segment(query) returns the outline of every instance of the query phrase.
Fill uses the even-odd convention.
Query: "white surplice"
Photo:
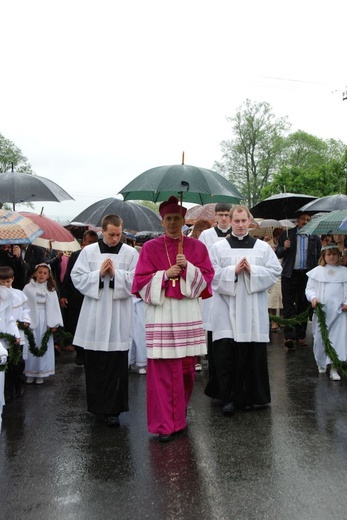
[[[260,240],[256,241],[253,248],[231,248],[228,240],[223,240],[214,244],[210,251],[210,257],[215,271],[215,275],[212,283],[213,297],[211,317],[212,325],[213,341],[225,338],[231,338],[238,342],[252,342],[267,343],[269,339],[268,289],[275,284],[282,271],[281,266],[272,248],[266,243]],[[250,276],[243,271],[236,278],[235,271],[236,264],[245,256],[252,267]]]
[[[207,229],[202,231],[199,237],[199,240],[204,243],[209,251],[216,242],[220,241],[225,239],[227,232],[226,231],[225,236],[218,236],[216,232],[214,227]],[[204,327],[204,329],[208,331],[212,331],[212,326],[211,319],[212,321],[211,312],[213,299],[214,295],[212,297],[201,301],[202,309],[202,316]]]
[[[88,350],[112,352],[129,350],[132,342],[134,304],[131,291],[135,268],[138,257],[138,253],[135,248],[123,244],[118,254],[100,252],[99,244],[95,243],[83,248],[71,272],[71,278],[74,285],[84,296],[83,302],[74,338],[73,343]],[[110,278],[108,273],[103,280],[103,288],[99,287],[101,263],[108,257],[113,261],[115,270],[114,287],[110,287]]]

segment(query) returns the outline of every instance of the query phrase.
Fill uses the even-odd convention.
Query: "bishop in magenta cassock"
[[[206,246],[196,239],[184,236],[181,230],[184,223],[185,208],[178,204],[178,199],[174,195],[160,205],[159,209],[165,234],[145,243],[142,247],[136,268],[133,285],[133,293],[141,296],[145,303],[147,362],[147,408],[148,428],[151,433],[158,434],[160,442],[170,440],[173,434],[186,428],[186,411],[193,388],[195,373],[195,356],[206,355],[206,339],[202,321],[200,299],[210,297],[212,293],[211,284],[214,272]]]

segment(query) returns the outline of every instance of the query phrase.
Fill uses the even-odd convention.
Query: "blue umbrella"
[[[338,229],[337,234],[347,234],[347,217],[345,217]]]

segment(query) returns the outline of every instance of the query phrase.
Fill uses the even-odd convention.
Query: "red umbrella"
[[[64,251],[75,251],[80,249],[80,245],[71,233],[59,223],[43,215],[29,212],[20,212],[20,214],[30,219],[40,227],[45,232],[32,243],[45,248]]]
[[[205,205],[197,205],[193,207],[188,209],[185,218],[186,223],[190,224],[194,224],[198,219],[204,219],[208,220],[211,224],[215,224],[215,209],[216,203],[209,203]]]

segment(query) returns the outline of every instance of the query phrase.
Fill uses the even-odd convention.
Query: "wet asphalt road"
[[[188,415],[189,424],[187,433],[166,444],[160,444],[155,437],[146,431],[145,376],[130,373],[130,412],[121,415],[121,428],[112,429],[96,421],[86,411],[83,369],[74,366],[73,354],[65,352],[57,359],[57,374],[41,386],[27,385],[24,397],[6,405],[3,416],[3,430],[0,436],[0,519],[13,520],[69,520],[134,519],[169,520],[173,519],[312,520],[344,520],[347,516],[347,381],[333,382],[325,375],[318,375],[312,355],[312,340],[309,335],[309,347],[302,347],[293,352],[285,351],[282,333],[275,333],[268,349],[272,396],[272,405],[263,410],[239,412],[232,418],[222,417],[220,404],[203,395],[208,370],[197,374],[195,388]]]

